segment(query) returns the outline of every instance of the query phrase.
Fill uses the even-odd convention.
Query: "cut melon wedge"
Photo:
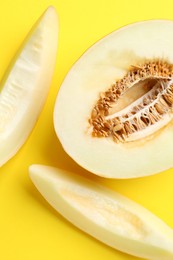
[[[57,135],[65,151],[81,166],[89,171],[98,175],[110,178],[132,178],[150,175],[160,172],[173,167],[173,111],[173,21],[163,20],[151,20],[130,25],[114,32],[102,39],[85,52],[81,57],[73,66],[65,78],[57,97],[54,113],[54,124]]]
[[[47,166],[39,165],[33,165],[29,167],[30,176],[36,187],[46,200],[61,214],[68,220],[76,226],[87,233],[106,244],[114,248],[135,256],[155,260],[173,260],[173,230],[157,217],[146,209],[134,202],[113,191],[99,185],[85,178],[62,170]]]
[[[0,94],[0,166],[1,166],[16,154],[16,153],[25,141],[33,128],[43,106],[48,93],[55,65],[58,39],[58,26],[57,13],[53,7],[49,7],[35,25],[30,33],[11,67],[9,72],[2,82],[2,90]]]

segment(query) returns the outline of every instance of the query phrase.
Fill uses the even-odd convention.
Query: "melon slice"
[[[30,33],[11,67],[11,68],[6,77],[1,84],[3,89],[0,94],[0,166],[1,166],[16,154],[16,153],[25,141],[33,128],[40,113],[48,93],[55,65],[58,37],[58,25],[57,14],[54,8],[50,6],[38,21]]]
[[[100,186],[92,181],[80,176],[52,167],[40,165],[32,165],[29,169],[31,179],[39,191],[48,202],[61,214],[68,220],[76,226],[87,233],[106,244],[114,248],[135,256],[153,260],[169,260],[173,259],[173,230],[157,217],[147,210],[138,204],[119,194],[104,187]]]
[[[173,167],[173,111],[173,47],[172,43],[173,37],[173,21],[163,20],[151,20],[130,25],[114,32],[102,39],[90,48],[73,66],[66,77],[61,87],[56,101],[54,113],[54,124],[56,132],[63,147],[68,154],[80,165],[91,172],[104,177],[113,178],[131,178],[145,176],[157,173]]]

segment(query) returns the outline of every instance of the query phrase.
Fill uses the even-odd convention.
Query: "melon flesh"
[[[16,153],[25,141],[33,128],[45,102],[49,89],[55,65],[58,39],[58,26],[57,13],[53,7],[49,7],[35,25],[30,33],[24,43],[1,84],[2,88],[0,95],[0,166],[1,166],[16,154]]]
[[[110,178],[131,178],[145,176],[160,172],[173,167],[173,135],[172,110],[159,125],[153,125],[152,129],[153,133],[146,138],[143,137],[149,132],[147,128],[141,135],[136,134],[138,139],[123,143],[116,143],[110,138],[103,138],[93,137],[90,130],[88,120],[91,116],[91,112],[101,92],[105,92],[114,82],[123,77],[127,73],[130,66],[138,64],[146,60],[161,59],[167,59],[173,65],[173,47],[172,43],[173,37],[173,22],[166,20],[151,20],[130,25],[114,32],[99,41],[89,49],[84,54],[73,66],[65,78],[57,97],[54,113],[54,124],[57,135],[65,151],[80,165],[91,172],[98,175]]]
[[[92,181],[85,178],[62,170],[47,166],[39,165],[33,165],[29,167],[30,176],[36,187],[43,196],[56,210],[77,227],[104,243],[114,248],[129,254],[151,260],[169,260],[173,259],[173,230],[157,217],[147,210],[138,204],[117,193],[97,184]]]

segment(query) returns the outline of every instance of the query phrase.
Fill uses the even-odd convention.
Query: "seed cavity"
[[[143,64],[132,65],[127,73],[123,78],[118,80],[105,92],[100,94],[99,98],[92,110],[89,122],[92,128],[92,137],[112,137],[115,142],[123,142],[134,141],[152,134],[157,131],[165,125],[172,119],[173,97],[173,65],[163,60],[148,61]],[[121,110],[111,113],[112,109],[117,106],[119,99],[123,100],[124,96],[127,92],[130,89],[135,85],[140,88],[141,82],[148,91],[146,93],[129,105]]]

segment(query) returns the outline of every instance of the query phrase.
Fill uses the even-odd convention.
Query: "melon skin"
[[[1,120],[0,125],[0,167],[15,155],[27,139],[35,124],[42,109],[48,94],[55,66],[58,43],[58,18],[57,13],[54,7],[49,7],[38,20],[26,38],[9,68],[4,77],[1,84],[2,88],[0,95],[0,116]]]
[[[98,98],[100,93],[105,91],[117,80],[121,78],[127,73],[130,66],[138,64],[146,60],[159,59],[166,59],[173,65],[173,48],[172,44],[173,34],[173,21],[165,20],[151,20],[128,25],[110,34],[99,41],[86,51],[72,67],[66,76],[60,88],[56,101],[54,111],[54,125],[56,133],[64,149],[67,153],[74,161],[87,170],[97,175],[109,178],[134,178],[146,176],[158,173],[173,167],[173,159],[172,155],[173,151],[173,134],[172,113],[170,116],[172,121],[155,134],[137,141],[117,144],[109,138],[96,138],[91,136],[88,120],[91,116],[91,112]]]
[[[173,259],[173,230],[160,219],[142,206],[119,194],[84,177],[53,167],[42,165],[31,165],[29,169],[30,178],[38,190],[51,206],[75,226],[107,245],[113,248],[132,255],[143,258],[153,260],[169,260]]]

